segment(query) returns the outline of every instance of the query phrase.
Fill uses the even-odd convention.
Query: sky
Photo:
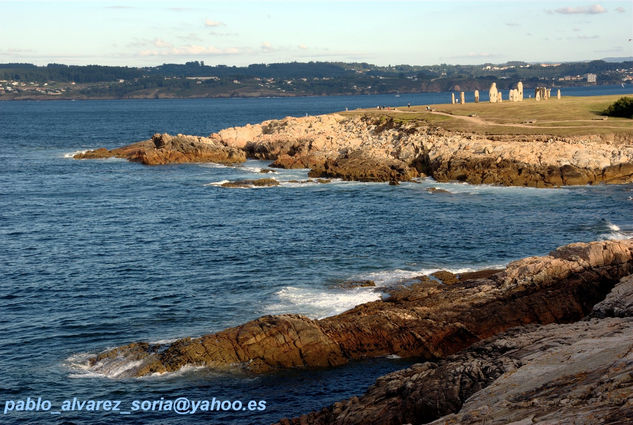
[[[562,62],[633,56],[633,1],[584,2],[580,1],[486,1],[418,0],[258,1],[168,0],[56,1],[0,0],[0,63],[25,62],[41,65],[49,63],[146,66],[202,60],[208,65],[243,65],[261,63],[324,61],[365,62],[380,65],[414,65],[503,63],[507,61]]]

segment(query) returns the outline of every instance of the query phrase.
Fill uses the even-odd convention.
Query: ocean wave
[[[310,288],[287,286],[276,292],[275,295],[278,299],[278,303],[269,305],[266,309],[269,314],[296,313],[303,314],[312,318],[319,319],[341,313],[354,307],[357,305],[381,299],[382,293],[372,288],[332,289],[322,288]]]
[[[231,181],[227,180],[220,180],[222,181],[212,182],[204,184],[204,186],[222,186],[222,184],[228,183]]]
[[[80,379],[89,378],[117,378],[126,377],[126,373],[132,369],[136,368],[142,364],[145,360],[133,360],[124,356],[120,356],[103,359],[96,363],[92,364],[91,360],[96,355],[93,353],[80,353],[70,356],[65,362],[66,366],[73,372],[69,374],[70,378]]]
[[[426,268],[414,270],[395,269],[356,274],[350,277],[343,282],[368,281],[373,281],[376,286],[347,288],[335,287],[324,287],[314,288],[287,286],[274,293],[278,301],[266,307],[266,312],[270,314],[295,313],[302,314],[314,319],[319,319],[339,314],[361,304],[382,299],[388,289],[399,285],[408,283],[417,277],[431,274],[438,271],[443,270],[456,274],[486,269],[494,269],[506,267],[504,265],[495,264],[486,266],[468,267],[448,267]]]
[[[71,159],[75,157],[74,156],[79,154],[83,154],[89,151],[90,150],[76,150],[78,151],[68,152],[63,154],[63,158]]]
[[[498,193],[511,194],[513,193],[522,194],[528,193],[538,195],[544,195],[548,196],[554,194],[559,194],[566,188],[542,188],[518,186],[506,186],[486,184],[471,184],[464,182],[439,182],[429,176],[408,187],[412,189],[418,188],[427,191],[437,190],[447,192],[451,194],[465,195],[492,194]]]
[[[610,221],[605,219],[601,219],[594,225],[588,227],[594,230],[599,238],[605,240],[619,240],[628,239],[633,237],[633,226],[628,226],[615,224]]]

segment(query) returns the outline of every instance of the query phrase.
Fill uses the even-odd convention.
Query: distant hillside
[[[43,98],[123,98],[190,97],[271,96],[362,94],[374,94],[460,90],[487,90],[491,82],[496,81],[499,88],[508,89],[521,80],[526,88],[542,85],[554,87],[594,84],[616,84],[633,79],[633,61],[615,62],[597,61],[555,64],[530,64],[523,62],[510,62],[503,64],[410,66],[412,65],[380,66],[364,63],[323,62],[260,64],[239,67],[221,65],[209,66],[197,61],[143,68],[93,65],[81,66],[57,64],[42,66],[14,63],[0,64],[0,99]],[[588,83],[587,74],[596,74],[596,83]]]

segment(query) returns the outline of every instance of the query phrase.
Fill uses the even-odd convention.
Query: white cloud
[[[263,42],[261,45],[261,49],[267,52],[273,51],[274,49],[270,42]]]
[[[307,50],[308,48],[307,46],[303,44],[299,44],[297,47],[302,50]]]
[[[173,45],[159,38],[157,38],[153,40],[153,44],[155,47],[162,48],[169,48],[173,47]]]
[[[599,4],[595,4],[588,7],[569,7],[561,8],[553,10],[553,13],[563,14],[567,15],[580,14],[598,14],[608,12],[605,8]],[[548,13],[552,13],[552,11],[548,9]]]
[[[206,19],[204,24],[205,24],[206,27],[217,27],[224,26],[224,22],[223,24],[222,22],[209,19]]]
[[[615,10],[619,13],[624,13],[627,11],[622,7],[617,7]]]

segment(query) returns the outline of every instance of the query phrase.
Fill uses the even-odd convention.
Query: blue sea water
[[[527,255],[541,255],[564,243],[623,237],[633,235],[633,185],[572,187],[557,189],[510,188],[424,181],[393,186],[371,183],[292,184],[289,180],[306,178],[307,170],[281,170],[274,176],[283,183],[277,187],[254,189],[226,189],[218,186],[221,181],[257,177],[267,162],[250,161],[239,167],[192,164],[149,167],[116,159],[85,161],[71,160],[72,152],[99,147],[114,148],[162,132],[206,135],[222,128],[292,115],[297,116],[379,105],[429,104],[447,101],[449,93],[419,95],[251,99],[2,102],[0,110],[0,424],[174,423],[265,424],[320,408],[338,400],[363,393],[377,377],[411,363],[400,359],[375,359],[329,370],[286,372],[255,377],[199,369],[140,379],[95,376],[81,367],[85,355],[134,341],[159,341],[214,332],[269,313],[300,313],[319,319],[381,296],[371,288],[338,289],[336,284],[348,279],[373,279],[379,287],[436,269],[464,270],[498,266]],[[177,399],[266,400],[265,411],[213,412],[182,416],[167,412],[134,412],[127,417],[114,412],[4,412],[8,400],[19,401],[29,397],[50,400],[55,411],[65,399],[122,400],[121,410],[128,410],[133,400]],[[569,94],[603,94],[610,89],[596,88],[587,93],[584,89],[566,89]],[[428,193],[430,187],[443,188],[450,193]]]

